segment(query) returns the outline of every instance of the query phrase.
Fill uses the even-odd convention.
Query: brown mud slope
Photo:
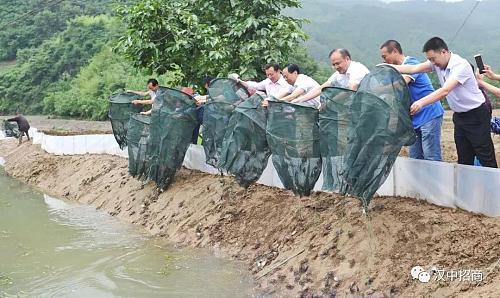
[[[489,218],[458,210],[434,206],[421,201],[404,198],[375,198],[368,216],[363,216],[358,200],[318,192],[307,198],[297,198],[285,191],[259,185],[243,190],[229,177],[214,176],[184,169],[179,172],[173,185],[157,198],[151,183],[141,189],[141,183],[128,176],[126,159],[106,155],[80,156],[55,156],[47,154],[28,142],[17,147],[13,141],[2,141],[0,145],[0,156],[7,157],[6,172],[52,195],[92,205],[126,221],[141,225],[152,233],[183,245],[208,248],[227,257],[244,261],[255,278],[258,293],[271,293],[276,297],[317,296],[355,296],[368,295],[374,297],[500,297],[500,218]],[[479,284],[446,276],[440,281],[433,280],[425,284],[411,278],[410,269],[418,264],[427,269],[434,265],[440,270],[452,273],[462,270],[481,270],[484,281]]]

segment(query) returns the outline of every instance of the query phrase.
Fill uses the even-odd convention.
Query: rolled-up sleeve
[[[266,89],[266,79],[260,82],[252,81],[248,81],[247,83],[249,88],[252,88],[261,91],[265,91]]]

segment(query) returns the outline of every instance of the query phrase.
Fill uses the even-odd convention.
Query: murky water
[[[193,297],[243,297],[251,295],[251,281],[241,269],[242,265],[215,258],[205,251],[176,249],[161,240],[150,237],[134,226],[125,224],[106,214],[89,207],[48,197],[5,175],[0,166],[0,297]]]

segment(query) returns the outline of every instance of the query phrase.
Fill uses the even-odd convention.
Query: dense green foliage
[[[9,71],[0,75],[0,111],[14,111],[19,109],[25,112],[42,112],[42,100],[47,92],[53,87],[54,83],[77,75],[81,67],[87,64],[92,57],[101,50],[106,43],[117,35],[117,24],[109,16],[98,16],[96,17],[78,17],[70,22],[66,30],[45,41],[40,47],[33,49],[26,49],[18,51],[17,65]]]
[[[305,36],[300,28],[301,20],[281,15],[282,9],[289,7],[300,7],[299,0],[277,0],[273,1],[259,0],[253,1],[241,0],[221,1],[209,0],[205,1],[191,0],[180,1],[172,0],[139,0],[128,6],[124,6],[118,11],[127,27],[127,34],[120,39],[119,48],[135,66],[143,67],[159,73],[163,73],[181,67],[184,74],[181,84],[201,84],[205,74],[224,76],[234,71],[245,77],[255,77],[261,75],[261,68],[264,63],[275,61],[285,61]]]
[[[331,67],[324,64],[319,63],[311,57],[306,48],[301,46],[296,49],[291,53],[289,58],[288,63],[294,63],[298,65],[301,72],[313,78],[321,84],[327,80],[331,75],[333,71]],[[281,64],[286,64],[285,62]]]
[[[0,107],[0,113],[11,113],[17,110],[27,113],[48,113],[64,116],[94,119],[105,119],[108,95],[120,89],[144,89],[145,81],[155,73],[166,74],[158,77],[160,84],[173,87],[184,85],[199,86],[205,75],[224,76],[231,72],[238,72],[245,79],[260,79],[265,76],[261,68],[266,62],[297,63],[302,72],[311,76],[321,83],[332,73],[327,54],[334,47],[349,48],[354,59],[371,67],[380,62],[378,48],[386,39],[397,39],[402,43],[405,53],[424,60],[421,47],[428,38],[435,35],[441,36],[449,42],[477,1],[471,0],[454,3],[431,1],[384,2],[355,0],[303,0],[255,1],[233,0],[228,1],[164,0],[2,0],[0,4]],[[495,53],[500,47],[500,31],[496,30],[500,1],[483,0],[449,48],[473,62],[473,54],[482,53],[484,61],[500,71],[500,56]],[[110,3],[118,3],[118,12],[125,24],[111,17]],[[304,42],[305,36],[301,29],[302,17],[311,21],[303,26],[310,38]],[[112,52],[109,48],[117,48],[119,52]],[[438,83],[432,74],[433,83]],[[500,82],[491,82],[499,87]]]
[[[112,94],[126,89],[141,90],[145,90],[147,80],[150,76],[141,73],[135,69],[120,56],[112,52],[110,48],[106,47],[103,51],[98,54],[91,60],[90,64],[82,68],[78,76],[74,79],[62,81],[55,87],[56,91],[49,92],[43,101],[45,113],[97,120],[102,120],[106,119],[108,107],[108,97]],[[156,77],[161,85],[172,86],[181,74],[178,71],[169,73],[169,77],[165,75]]]
[[[0,5],[0,61],[16,59],[18,49],[38,47],[44,41],[48,39],[57,33],[65,30],[69,21],[80,15],[97,15],[109,12],[108,4],[111,0],[80,0],[76,1],[62,0],[1,0]]]

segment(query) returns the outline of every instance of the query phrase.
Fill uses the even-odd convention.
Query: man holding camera
[[[442,87],[413,103],[410,108],[410,114],[415,115],[424,107],[446,97],[449,105],[453,111],[454,135],[459,164],[473,165],[476,155],[483,166],[496,168],[497,166],[493,144],[490,133],[490,113],[485,104],[485,97],[479,89],[477,81],[468,61],[456,54],[450,52],[444,40],[438,37],[433,37],[425,43],[423,49],[428,61],[415,65],[393,65],[400,73],[411,74],[435,71]]]

